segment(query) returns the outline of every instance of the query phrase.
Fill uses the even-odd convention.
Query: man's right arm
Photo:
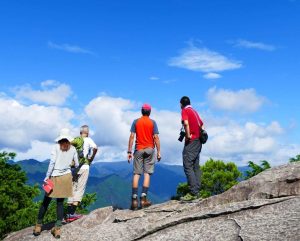
[[[191,139],[190,129],[188,120],[184,120],[183,122],[184,130],[185,128],[186,137],[185,135],[186,139],[187,140]]]
[[[133,156],[132,152],[132,148],[134,140],[135,134],[134,132],[131,132],[129,139],[128,145],[128,149],[127,153],[128,159],[127,157],[129,164],[130,162],[131,161]]]
[[[182,121],[183,126],[186,134],[185,139],[186,137],[186,141],[187,141],[191,138],[189,124],[188,118],[188,114],[186,109],[183,109],[181,113]]]

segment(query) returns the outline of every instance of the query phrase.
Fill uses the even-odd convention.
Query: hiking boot
[[[42,230],[42,224],[36,224],[33,231],[33,235],[36,236],[40,235]]]
[[[138,209],[138,199],[136,198],[132,198],[131,206],[131,210],[135,211],[136,210]]]
[[[193,201],[200,198],[200,196],[198,195],[196,195],[189,193],[179,199],[182,201],[187,201],[185,202]]]
[[[147,196],[142,196],[140,199],[140,207],[142,208],[146,208],[152,205],[151,200],[150,202],[147,198]]]
[[[51,234],[55,237],[53,238],[59,239],[61,236],[61,228],[56,226],[55,228],[54,226],[51,230]]]

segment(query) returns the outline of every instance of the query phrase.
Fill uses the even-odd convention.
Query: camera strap
[[[190,110],[191,108],[191,110],[196,118],[198,123],[199,128],[203,129],[202,128],[202,126],[200,124],[200,119],[203,124],[203,122],[200,118],[198,114],[196,112],[192,107],[188,107]]]

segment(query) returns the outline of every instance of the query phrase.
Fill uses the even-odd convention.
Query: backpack
[[[85,156],[84,158],[83,148],[84,144],[84,140],[83,137],[80,136],[75,138],[74,139],[71,143],[75,148],[77,152],[79,161],[80,164],[85,162],[86,160]]]

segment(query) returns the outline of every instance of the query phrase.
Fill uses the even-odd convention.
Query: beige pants
[[[67,199],[69,204],[76,202],[81,202],[84,194],[85,192],[87,182],[89,174],[89,169],[80,169],[78,173],[79,175],[77,182],[73,182],[73,196]]]

